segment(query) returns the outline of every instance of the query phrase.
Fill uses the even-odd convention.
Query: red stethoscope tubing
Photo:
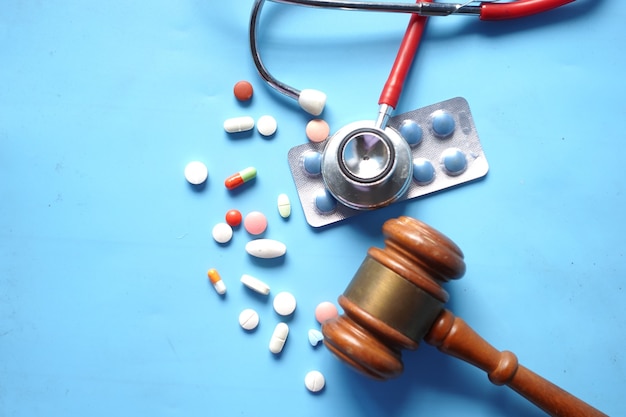
[[[485,3],[481,4],[481,11],[479,16],[481,20],[501,20],[525,17],[547,11],[575,1],[576,0],[523,0],[509,3]]]
[[[423,33],[426,25],[427,17],[414,14],[411,18],[389,75],[379,99],[378,105],[388,105],[395,109],[399,100],[405,80],[417,51]],[[479,19],[484,20],[504,20],[525,17],[547,11],[575,1],[576,0],[521,0],[516,2],[502,3],[482,3]]]
[[[413,14],[411,18],[403,38],[390,73],[380,96],[378,104],[381,105],[385,104],[395,109],[399,100],[402,90],[404,82],[414,59],[423,33],[426,25],[427,17]]]

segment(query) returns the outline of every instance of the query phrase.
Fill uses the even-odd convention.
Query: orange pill
[[[307,138],[312,142],[321,142],[327,139],[329,135],[330,131],[330,127],[326,121],[319,119],[315,119],[308,122],[305,130]]]
[[[233,90],[235,96],[237,100],[242,101],[246,101],[251,99],[253,94],[253,86],[247,81],[242,80],[236,83]]]

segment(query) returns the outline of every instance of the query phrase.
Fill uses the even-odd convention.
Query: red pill
[[[237,100],[242,101],[246,101],[251,99],[253,94],[253,86],[247,81],[240,81],[235,84],[233,91],[235,96]]]
[[[233,210],[230,210],[226,213],[225,218],[226,223],[232,227],[236,227],[240,225],[242,221],[242,213],[235,209],[231,209]]]

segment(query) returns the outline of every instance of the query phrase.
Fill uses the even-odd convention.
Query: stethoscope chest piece
[[[487,174],[488,166],[467,101],[458,97],[391,117],[383,129],[374,121],[363,121],[351,123],[341,128],[324,142],[310,142],[291,148],[288,154],[288,161],[302,207],[308,224],[314,227],[325,226],[368,211],[429,194],[475,180]]]
[[[369,210],[389,205],[403,196],[411,183],[412,171],[412,152],[410,146],[395,129],[388,127],[382,129],[375,127],[374,121],[361,121],[349,124],[337,131],[327,142],[321,157],[321,175],[326,188],[331,195],[343,205],[358,210]]]

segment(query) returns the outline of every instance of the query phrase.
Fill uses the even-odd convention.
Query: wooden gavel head
[[[499,351],[483,339],[460,318],[444,307],[449,295],[440,285],[451,279],[458,279],[465,273],[462,251],[449,239],[425,224],[409,217],[402,217],[385,222],[382,233],[386,236],[384,249],[370,248],[365,259],[339,300],[345,314],[322,323],[325,345],[338,357],[366,375],[383,380],[398,376],[403,370],[401,355],[402,349],[416,349],[422,339],[442,352],[463,360],[485,371],[490,381],[497,385],[507,385],[550,415],[556,417],[582,416],[607,417],[602,412],[519,364],[516,355],[509,351]]]
[[[322,324],[322,331],[325,337],[324,342],[331,352],[361,372],[376,379],[389,379],[402,373],[401,349],[415,350],[443,310],[449,296],[440,284],[461,277],[465,271],[462,251],[448,238],[424,223],[409,217],[388,220],[383,226],[383,233],[386,237],[384,249],[372,247],[350,283],[338,300],[345,313]]]

